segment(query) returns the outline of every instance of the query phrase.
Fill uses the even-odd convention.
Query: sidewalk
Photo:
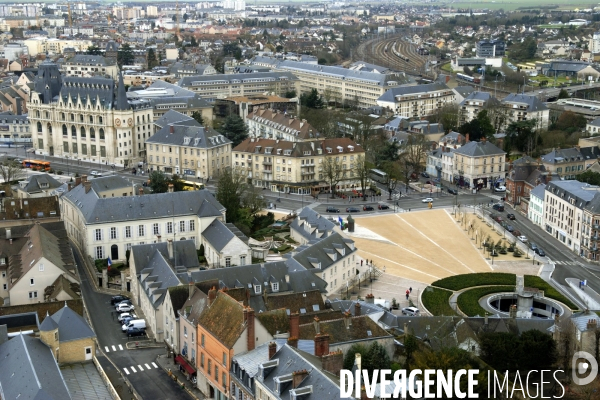
[[[178,384],[183,383],[187,392],[194,398],[200,400],[204,400],[205,398],[204,394],[187,379],[183,373],[179,371],[179,365],[175,364],[173,357],[170,357],[164,354],[157,356],[156,362],[168,375],[169,369],[175,377],[177,377]]]

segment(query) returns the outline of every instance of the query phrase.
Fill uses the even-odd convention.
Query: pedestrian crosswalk
[[[140,363],[136,366],[124,367],[123,370],[126,374],[126,375],[130,375],[130,373],[134,373],[146,371],[147,370],[158,369],[158,365],[156,363],[152,362],[151,361],[151,366],[147,363],[143,364],[143,367]]]
[[[120,351],[124,350],[124,347],[120,344],[116,346],[114,345],[108,346],[104,346],[105,351],[106,353]]]
[[[577,261],[557,260],[559,261],[553,261],[554,264],[559,265],[579,266],[584,266],[581,262]]]

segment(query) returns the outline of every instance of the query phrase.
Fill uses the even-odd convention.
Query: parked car
[[[116,311],[120,313],[133,311],[134,310],[134,306],[130,304],[118,304],[116,307]]]
[[[504,210],[504,205],[499,203],[497,203],[493,205],[493,209],[499,211],[499,212],[503,212]]]
[[[123,301],[124,300],[130,300],[129,297],[120,295],[116,295],[118,296],[113,296],[111,299],[111,304],[114,305],[115,305]]]
[[[506,187],[504,186],[499,186],[494,189],[495,192],[506,192]]]
[[[538,248],[537,244],[533,242],[530,242],[529,245],[530,248],[535,252]]]
[[[378,207],[379,210],[385,210],[389,209],[389,206],[384,204],[379,204]]]
[[[145,329],[138,328],[132,327],[133,328],[128,328],[126,333],[128,337],[141,336],[147,335],[146,334]]]
[[[512,235],[514,235],[516,237],[521,236],[521,232],[520,231],[515,229],[512,233]]]
[[[542,249],[538,247],[534,250],[536,254],[537,253],[540,257],[545,257],[546,255],[543,249]]]
[[[511,220],[515,220],[515,218],[514,214],[510,213],[508,214],[507,215],[507,219]]]
[[[422,201],[422,203],[431,203],[433,202],[433,198],[429,197],[428,198],[424,198]]]
[[[370,206],[363,206],[363,211],[373,211],[374,209],[374,207]]]
[[[458,195],[458,194],[457,190],[449,188],[448,189],[448,193],[452,194],[453,195]]]
[[[351,213],[356,212],[360,212],[360,209],[356,207],[350,207],[346,209],[346,212]]]
[[[507,231],[512,233],[513,231],[514,233],[514,227],[511,225],[506,225],[506,227],[505,227]]]
[[[330,206],[329,205],[326,209],[326,212],[339,213],[340,211],[340,210],[334,207]]]
[[[503,222],[503,220],[501,216],[496,216],[493,218],[496,222],[501,223]]]
[[[98,177],[102,176],[103,175],[99,172],[95,170],[92,170],[90,173],[91,176]]]
[[[403,315],[412,316],[418,316],[420,315],[420,311],[415,307],[406,307],[402,309],[402,313]]]
[[[118,320],[119,322],[123,322],[126,318],[137,318],[137,316],[133,313],[123,313],[118,316]]]
[[[122,331],[126,333],[127,329],[132,328],[146,329],[146,323],[144,319],[137,319],[135,320],[129,320],[127,324],[123,324],[122,327]]]
[[[527,237],[523,235],[519,236],[518,235],[517,239],[524,243],[528,242],[527,241]]]
[[[121,304],[125,304],[130,305],[132,304],[131,300],[127,299],[114,304],[115,306],[115,307]]]
[[[422,177],[426,178],[430,178],[430,175],[426,172],[422,172],[421,175]]]

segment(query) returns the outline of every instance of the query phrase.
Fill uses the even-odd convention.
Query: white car
[[[122,313],[126,312],[130,312],[134,310],[134,306],[129,304],[120,304],[116,306],[116,311]]]
[[[420,311],[415,307],[406,307],[402,309],[402,313],[403,315],[412,316],[418,316],[420,315]]]
[[[101,175],[98,171],[94,170],[90,172],[90,175],[95,176],[101,176]]]
[[[137,316],[133,313],[126,312],[121,314],[118,317],[118,321],[121,322],[126,318],[130,318],[137,319]]]
[[[528,240],[526,236],[522,235],[520,236],[518,236],[517,239],[524,243],[528,241],[526,240]]]
[[[499,186],[495,188],[495,192],[506,192],[506,187],[504,186]]]
[[[421,201],[424,203],[429,203],[433,202],[433,198],[429,197],[427,198],[425,198]]]

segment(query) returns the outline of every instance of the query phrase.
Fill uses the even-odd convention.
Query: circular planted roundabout
[[[577,306],[548,283],[537,276],[527,275],[521,277],[508,273],[474,273],[448,277],[434,282],[422,292],[422,306],[433,316],[451,316],[455,315],[473,317],[493,314],[505,317],[512,315],[525,318],[551,318],[556,314],[562,315],[577,309]]]

